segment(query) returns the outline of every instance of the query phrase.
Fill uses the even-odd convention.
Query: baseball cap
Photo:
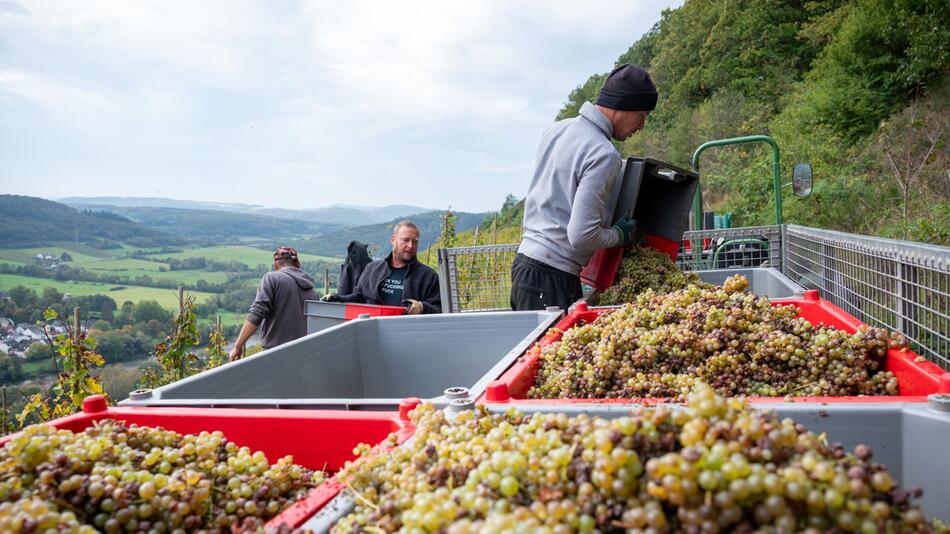
[[[274,260],[285,259],[298,259],[298,253],[294,248],[285,246],[281,246],[275,250],[273,256]]]

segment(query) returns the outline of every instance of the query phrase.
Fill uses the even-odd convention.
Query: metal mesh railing
[[[510,308],[510,270],[519,244],[493,245],[449,248],[439,250],[439,272],[442,291],[442,305],[445,312],[459,312],[505,310]],[[677,264],[682,270],[693,270],[769,266],[782,269],[782,227],[778,225],[763,226],[686,232],[681,243]]]
[[[751,227],[690,231],[684,233],[677,260],[677,266],[684,270],[694,270],[757,267],[767,266],[782,270],[782,225],[768,225]]]
[[[916,353],[950,370],[950,248],[794,226],[771,226],[685,232],[677,264],[688,270],[767,266],[775,267],[806,288],[820,289],[821,296],[868,324],[890,328],[907,335]],[[439,251],[439,267],[443,307],[446,312],[461,312],[509,309],[510,271],[518,244],[447,248]]]
[[[822,297],[868,324],[890,328],[907,335],[916,353],[950,370],[950,248],[788,225],[785,232],[785,274],[806,288],[819,289]]]
[[[439,271],[442,294],[442,307],[445,312],[459,312],[505,310],[510,309],[511,268],[518,248],[518,244],[492,245],[439,249]]]

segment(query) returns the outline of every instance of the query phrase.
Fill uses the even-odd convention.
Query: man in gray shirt
[[[274,253],[274,270],[265,274],[262,278],[255,297],[235,345],[229,355],[229,360],[234,361],[242,356],[243,346],[262,324],[262,348],[268,349],[289,341],[305,336],[307,332],[306,318],[304,314],[304,303],[308,300],[317,300],[313,279],[301,269],[297,251],[290,247],[280,247]]]
[[[584,103],[578,117],[559,121],[544,133],[538,152],[536,168],[526,198],[522,241],[512,268],[511,308],[515,310],[535,310],[554,305],[565,309],[582,296],[579,274],[596,250],[630,244],[634,239],[635,221],[623,218],[611,224],[612,208],[606,203],[621,169],[621,156],[610,140],[623,141],[641,129],[649,112],[657,106],[657,90],[648,73],[637,65],[625,64],[614,69],[604,83],[596,104]]]

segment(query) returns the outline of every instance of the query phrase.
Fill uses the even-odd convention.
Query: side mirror
[[[805,197],[811,194],[812,191],[813,181],[812,169],[809,163],[799,163],[794,166],[793,171],[793,178],[792,185],[795,196],[801,197]]]

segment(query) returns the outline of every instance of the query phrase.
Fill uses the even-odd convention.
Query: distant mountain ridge
[[[375,250],[374,257],[382,257],[388,254],[391,248],[389,239],[394,225],[405,217],[397,217],[387,222],[341,229],[335,232],[289,242],[300,251],[316,255],[339,256],[345,255],[346,247],[350,241],[357,240],[369,245],[371,250]],[[420,229],[420,251],[429,247],[441,236],[444,211],[430,211],[429,212],[416,214],[409,217]],[[490,214],[484,213],[452,212],[458,217],[455,224],[456,232],[462,232],[478,226]]]
[[[231,211],[241,211],[261,207],[257,205],[234,203],[224,203],[200,201],[172,199],[160,197],[66,197],[54,200],[61,203],[73,206],[105,206],[128,207],[144,207],[167,208],[212,210]]]
[[[153,206],[133,206],[89,203],[90,199],[64,198],[70,206],[42,199],[19,197],[40,202],[49,209],[79,213],[96,213],[98,218],[109,217],[179,244],[213,245],[241,243],[266,248],[281,244],[293,244],[303,252],[328,256],[343,256],[350,240],[359,240],[384,253],[389,250],[389,239],[393,225],[403,219],[412,219],[421,229],[420,250],[430,246],[441,235],[443,211],[431,210],[414,213],[405,213],[421,208],[399,205],[376,208],[340,205],[311,210],[288,210],[258,207],[241,211]],[[489,213],[457,212],[456,231],[463,232],[480,224]],[[46,239],[36,235],[15,245],[0,245],[9,247],[41,245],[47,242],[72,239],[55,232],[59,239]],[[359,224],[344,224],[340,221],[348,217]],[[172,201],[194,206],[201,202]],[[8,230],[16,236],[16,228],[11,226]],[[121,201],[127,204],[135,199],[125,198]],[[388,215],[384,221],[378,219]]]
[[[223,203],[200,201],[171,199],[159,197],[66,197],[57,201],[78,208],[95,207],[100,210],[107,206],[126,208],[166,208],[196,210],[210,210],[267,216],[310,223],[329,223],[342,226],[359,226],[369,224],[384,223],[396,218],[402,218],[421,213],[436,211],[430,208],[408,205],[390,205],[377,207],[337,204],[319,208],[297,209],[276,208],[240,203]]]

